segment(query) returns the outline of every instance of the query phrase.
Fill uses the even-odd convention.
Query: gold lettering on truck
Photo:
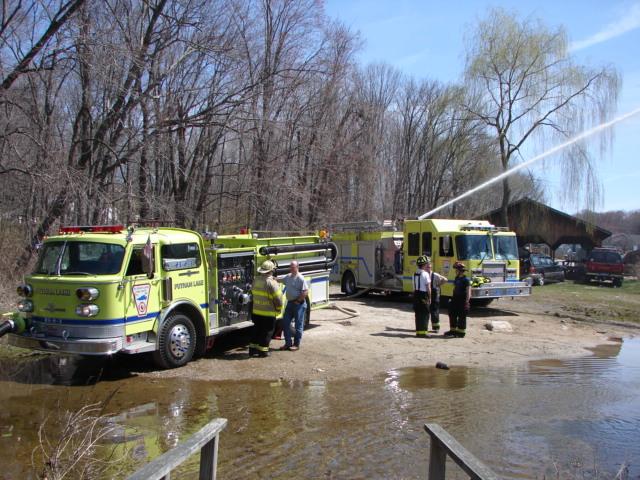
[[[174,289],[176,290],[195,287],[202,286],[204,285],[204,280],[200,280],[187,282],[177,283],[174,285]]]

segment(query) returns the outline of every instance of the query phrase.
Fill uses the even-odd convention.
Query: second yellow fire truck
[[[531,295],[531,286],[519,280],[519,260],[515,233],[503,228],[496,227],[485,221],[442,219],[425,219],[421,220],[406,220],[399,225],[392,222],[358,222],[333,225],[331,238],[339,248],[339,258],[331,273],[331,280],[340,283],[342,291],[348,295],[355,294],[359,289],[368,288],[375,290],[393,292],[413,292],[412,278],[416,268],[416,261],[419,256],[426,255],[432,258],[433,270],[449,278],[448,283],[442,286],[442,295],[445,299],[453,294],[454,262],[464,263],[472,280],[472,302],[478,305],[488,305],[493,299]]]

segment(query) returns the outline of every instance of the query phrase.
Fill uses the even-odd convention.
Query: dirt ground
[[[467,335],[464,339],[446,339],[440,334],[427,339],[415,337],[413,312],[409,298],[386,297],[374,294],[351,300],[343,300],[336,289],[331,294],[335,304],[357,310],[360,314],[353,318],[333,308],[312,311],[310,328],[304,332],[300,351],[276,351],[284,343],[281,339],[272,341],[270,358],[249,358],[245,347],[230,347],[206,356],[180,369],[143,373],[152,377],[186,377],[205,380],[289,379],[305,381],[312,380],[331,380],[357,377],[365,379],[394,369],[413,366],[433,366],[439,361],[451,367],[460,366],[505,367],[535,359],[548,358],[566,358],[590,354],[588,348],[640,334],[637,327],[612,325],[600,322],[580,321],[566,315],[559,304],[548,302],[538,295],[527,298],[505,299],[493,302],[490,307],[472,309],[468,322]],[[484,325],[491,320],[508,321],[514,332],[490,332]],[[447,312],[445,308],[441,312],[441,332],[448,330]]]

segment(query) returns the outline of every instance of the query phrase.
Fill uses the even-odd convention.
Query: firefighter
[[[426,269],[428,261],[426,256],[419,256],[416,262],[418,269],[413,277],[414,293],[413,292],[414,303],[415,321],[416,337],[421,338],[427,338],[427,332],[429,308],[431,298],[430,277]]]
[[[282,293],[279,285],[277,281],[273,276],[276,266],[274,262],[266,259],[257,270],[260,275],[255,278],[252,291],[253,295],[253,300],[252,319],[255,326],[251,343],[249,345],[249,356],[269,357],[269,346],[275,327],[277,318],[282,311],[283,301]]]
[[[446,332],[443,336],[453,338],[464,338],[466,333],[466,318],[470,308],[471,287],[471,283],[469,279],[465,274],[466,268],[463,263],[457,262],[452,267],[456,270],[456,277],[454,281],[454,288],[453,295],[449,304],[449,312],[450,330]]]
[[[431,295],[431,300],[429,310],[432,326],[432,330],[436,333],[438,333],[440,328],[439,319],[440,293],[440,289],[441,285],[447,282],[447,278],[441,275],[436,272],[432,271],[432,266],[431,259],[427,256],[426,270],[430,277]]]

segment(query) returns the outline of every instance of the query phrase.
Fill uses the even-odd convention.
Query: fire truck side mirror
[[[443,251],[446,256],[450,256],[449,255],[451,244],[451,238],[449,235],[445,235],[447,236],[442,237],[442,247]]]
[[[143,253],[142,263],[142,267],[143,271],[147,276],[151,280],[154,276],[154,270],[155,272],[154,264],[155,266],[153,250],[152,251],[148,254]]]

